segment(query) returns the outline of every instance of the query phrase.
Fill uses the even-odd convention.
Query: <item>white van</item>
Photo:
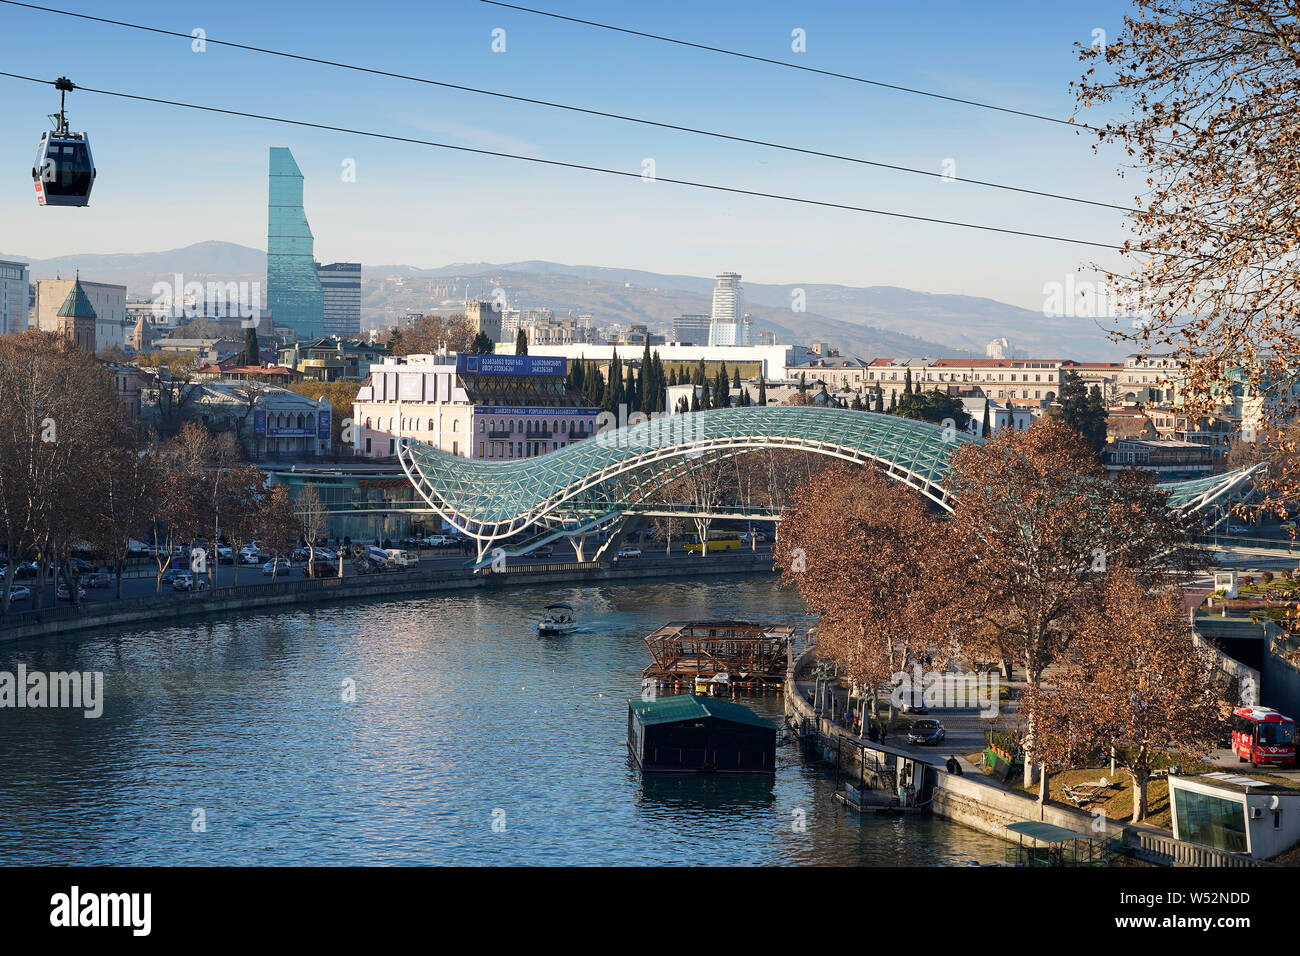
[[[406,551],[398,549],[385,550],[389,564],[398,567],[410,567],[418,565],[419,561],[418,555],[414,552]]]

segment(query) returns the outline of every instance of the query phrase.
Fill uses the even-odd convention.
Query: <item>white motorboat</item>
[[[543,617],[538,626],[538,631],[540,635],[552,636],[570,634],[577,630],[576,613],[570,605],[561,603],[545,606]]]

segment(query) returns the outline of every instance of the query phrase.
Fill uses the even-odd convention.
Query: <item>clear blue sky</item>
[[[751,281],[897,285],[925,291],[983,295],[1038,309],[1044,282],[1060,281],[1099,253],[1070,246],[628,180],[82,94],[70,97],[72,123],[90,132],[100,174],[89,209],[38,209],[28,174],[37,141],[58,101],[53,89],[0,77],[0,250],[31,256],[161,250],[213,238],[265,248],[267,146],[289,146],[306,176],[306,201],[319,259],[429,267],[459,262],[537,259],[705,275],[732,269]],[[1134,188],[1116,175],[1117,153],[1094,154],[1086,137],[1060,127],[555,21],[470,0],[174,3],[163,0],[45,0],[78,11],[378,67],[472,85],[932,169],[953,158],[957,174],[1124,203]],[[653,157],[659,174],[1111,242],[1124,237],[1122,214],[539,108],[208,45],[199,55],[185,41],[0,5],[0,62],[5,70],[52,78],[62,73],[85,85],[630,170]],[[1082,72],[1072,44],[1091,42],[1094,28],[1116,35],[1128,3],[934,2],[926,4],[746,2],[615,4],[583,0],[534,0],[543,9],[1053,115],[1069,116],[1074,104],[1067,84]],[[507,52],[491,52],[491,31],[505,28]],[[807,53],[789,49],[794,28],[806,30]],[[342,182],[341,166],[355,160],[357,182]]]

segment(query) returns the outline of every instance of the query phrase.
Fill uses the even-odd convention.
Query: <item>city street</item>
[[[261,564],[238,566],[220,565],[209,587],[221,587],[253,588],[270,584],[305,580],[302,561],[279,572],[275,579],[263,573]],[[123,577],[122,600],[178,593],[169,581],[163,581],[160,593],[157,588],[157,564],[151,557],[132,561]],[[466,563],[473,557],[453,548],[418,550],[419,562],[412,570],[433,568],[446,571],[448,575],[466,571]],[[576,561],[572,548],[566,542],[556,542],[548,556],[507,558],[507,567],[544,567]],[[640,562],[663,559],[663,546],[643,545],[641,557],[607,558],[606,562],[618,566],[633,566]],[[83,604],[92,605],[117,600],[116,583],[111,574],[108,587],[85,589]],[[35,578],[19,578],[15,583],[33,590],[32,598],[11,603],[12,611],[21,612],[34,609]],[[52,579],[45,586],[45,607],[67,607],[68,601],[56,600],[56,584]],[[697,556],[687,555],[675,541],[671,558],[686,561]],[[343,559],[343,576],[349,578],[358,576],[350,559]],[[721,556],[751,554],[747,546],[738,552],[719,552]],[[397,568],[375,573],[402,574],[409,569]],[[770,545],[758,545],[757,553],[770,554]],[[337,561],[332,565],[337,576]]]

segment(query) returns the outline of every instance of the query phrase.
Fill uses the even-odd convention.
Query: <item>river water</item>
[[[824,768],[804,762],[796,745],[780,747],[775,777],[639,774],[625,746],[627,700],[640,692],[640,672],[649,660],[642,638],[667,619],[737,617],[795,624],[805,620],[799,597],[770,578],[610,586],[529,588],[302,610],[115,634],[0,645],[0,670],[103,671],[106,681],[103,716],[87,720],[80,711],[0,708],[0,864],[821,864],[878,865],[970,864],[1003,860],[1003,842],[936,818],[859,817],[833,802],[834,781]],[[566,638],[540,638],[533,628],[541,606],[565,599],[579,610],[582,630]],[[763,713],[780,716],[779,696],[748,700]]]

